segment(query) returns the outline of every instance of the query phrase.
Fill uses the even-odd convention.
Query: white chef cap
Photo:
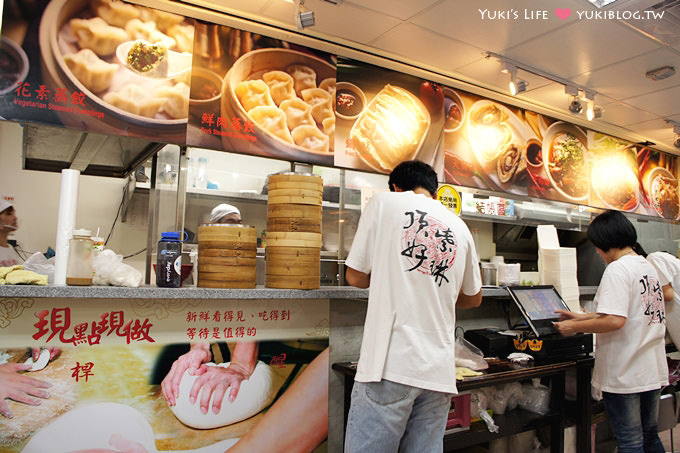
[[[13,206],[12,203],[11,203],[3,198],[0,198],[0,213],[9,208]]]
[[[220,204],[214,208],[211,212],[210,219],[210,223],[217,223],[221,218],[225,216],[233,213],[241,215],[239,209],[229,204]]]

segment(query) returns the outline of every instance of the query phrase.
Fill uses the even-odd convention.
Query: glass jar
[[[73,236],[69,243],[69,254],[67,266],[66,281],[66,285],[77,286],[88,286],[92,285],[94,269],[93,266],[93,249],[94,244],[91,238],[91,230],[77,229],[73,231]]]

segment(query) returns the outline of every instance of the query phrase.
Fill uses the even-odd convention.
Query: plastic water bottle
[[[158,244],[156,276],[156,285],[159,287],[178,288],[181,284],[181,262],[182,246],[180,238],[180,233],[176,232],[161,232],[161,239]]]
[[[207,188],[207,158],[201,156],[198,160],[198,167],[195,173],[192,172],[193,176],[193,186],[199,188]]]

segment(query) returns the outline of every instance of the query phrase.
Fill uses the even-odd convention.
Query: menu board
[[[417,159],[432,164],[442,182],[517,196],[527,196],[678,220],[680,213],[678,194],[678,166],[677,157],[549,117],[417,77],[266,36],[113,0],[44,0],[38,6],[21,8],[21,18],[13,8],[5,8],[0,53],[0,118],[21,122],[34,122],[115,135],[128,135],[157,141],[386,174],[402,160]]]

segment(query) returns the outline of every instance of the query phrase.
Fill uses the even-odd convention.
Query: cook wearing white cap
[[[220,204],[214,208],[211,212],[210,219],[210,223],[215,224],[241,224],[242,222],[241,215],[239,209],[229,204]]]
[[[12,245],[9,245],[8,238],[11,233],[17,230],[18,226],[18,220],[13,205],[7,200],[0,198],[0,267],[5,267],[19,264],[23,264],[24,260],[20,257]]]

